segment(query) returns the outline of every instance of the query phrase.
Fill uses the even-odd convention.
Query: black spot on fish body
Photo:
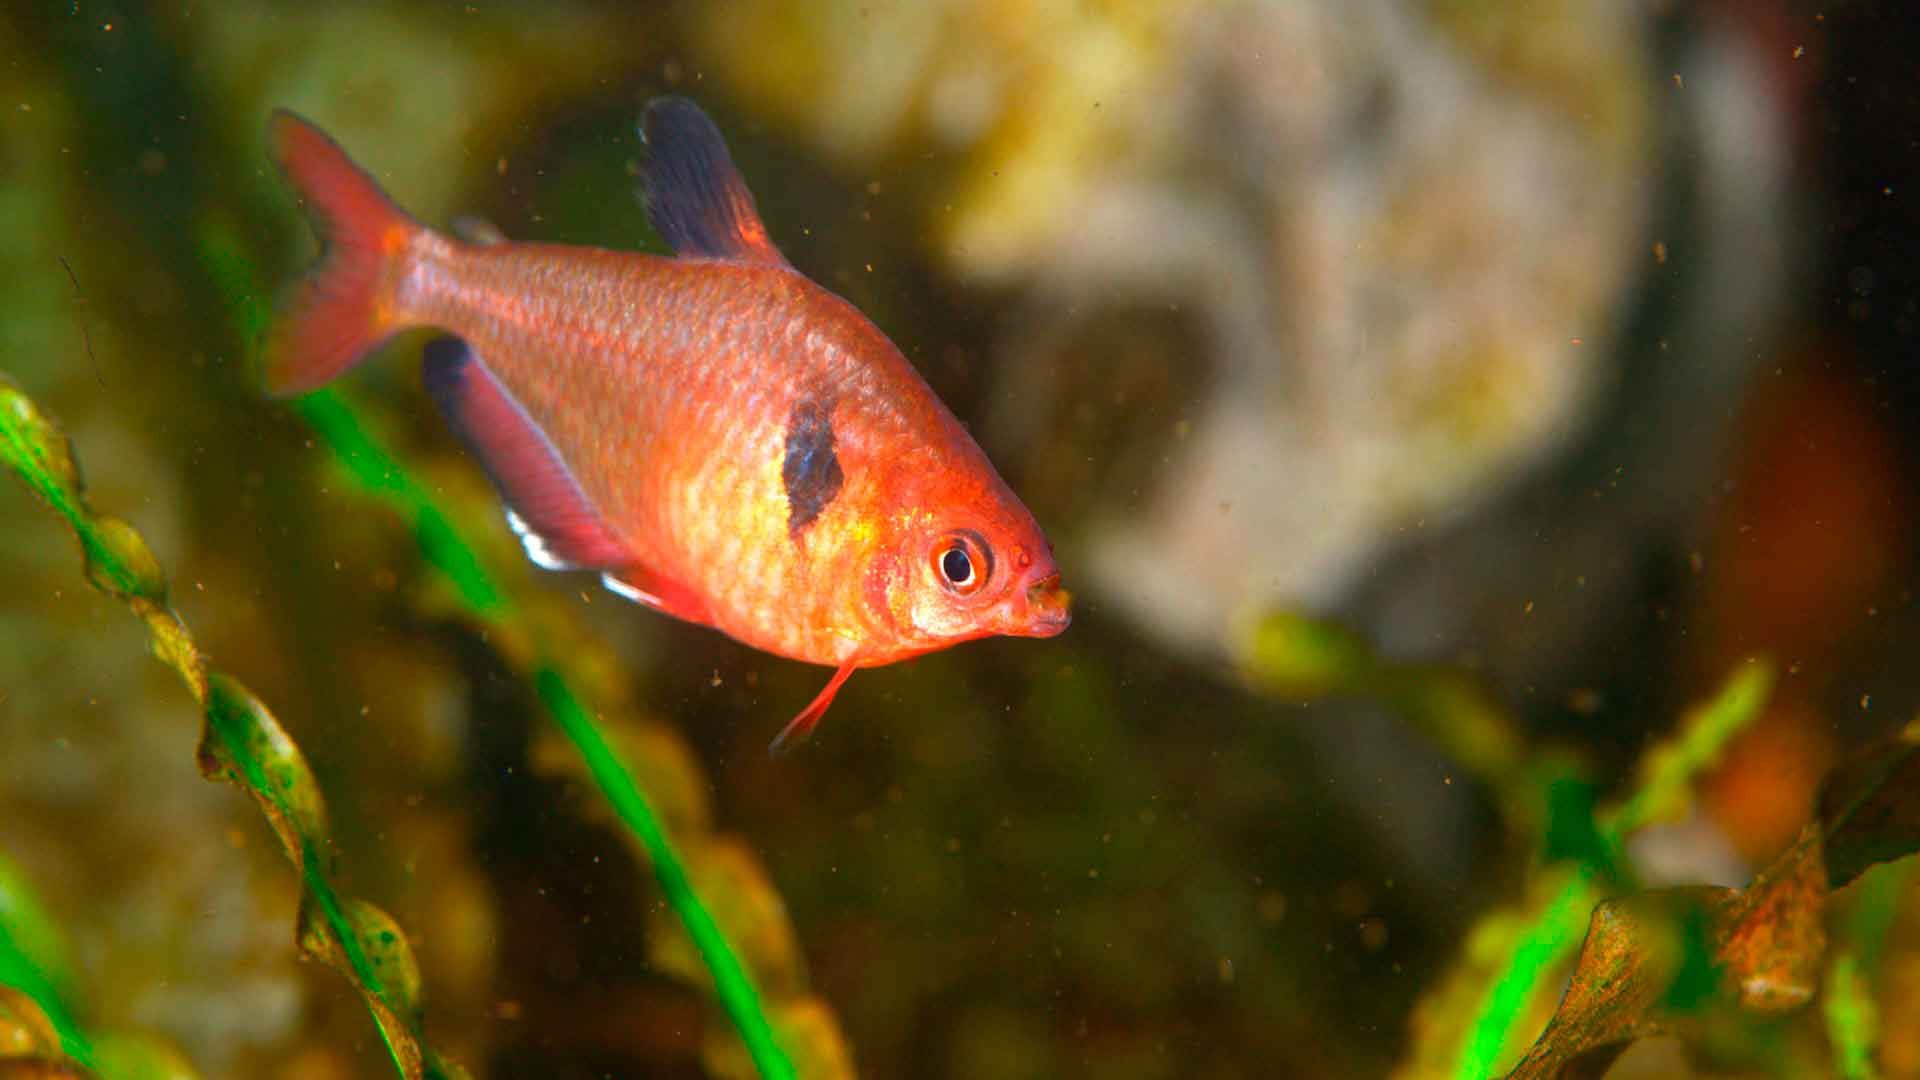
[[[782,477],[789,505],[789,532],[796,540],[836,497],[844,483],[844,475],[834,450],[834,434],[830,419],[830,407],[812,399],[805,399],[796,404],[790,416],[786,440]]]

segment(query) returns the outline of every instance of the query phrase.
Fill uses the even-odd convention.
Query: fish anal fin
[[[531,560],[546,569],[602,569],[624,565],[632,559],[623,542],[597,511],[545,433],[467,344],[455,337],[439,337],[425,346],[424,373],[426,388],[445,418],[493,480],[507,506],[507,516]]]
[[[624,598],[684,620],[703,625],[712,625],[709,607],[697,592],[676,580],[636,564],[629,564],[603,572],[601,581],[608,590]]]
[[[787,265],[759,218],[751,193],[733,163],[721,133],[709,117],[691,100],[668,95],[649,102],[642,117],[641,134],[650,151],[644,167],[646,206],[655,231],[681,256],[729,259]]]
[[[783,756],[809,737],[833,701],[838,691],[855,669],[856,664],[850,661],[841,665],[827,684],[816,696],[776,737],[769,746],[769,753],[775,757]]]

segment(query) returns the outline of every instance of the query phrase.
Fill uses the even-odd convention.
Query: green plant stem
[[[791,1062],[776,1040],[761,997],[744,965],[689,881],[684,864],[655,811],[558,668],[544,661],[535,674],[535,690],[556,723],[581,754],[596,784],[640,844],[667,899],[710,970],[721,1005],[738,1030],[760,1074],[768,1080],[785,1080],[796,1075]],[[336,394],[324,390],[305,396],[295,405],[359,482],[405,514],[428,562],[447,577],[474,613],[490,620],[511,618],[510,604],[487,575],[476,554],[403,467],[370,437],[353,412]]]
[[[397,1069],[408,1078],[465,1075],[440,1061],[423,1043],[417,1000],[417,975],[408,951],[403,968],[414,980],[398,989],[368,954],[361,930],[368,924],[382,931],[392,923],[377,908],[358,903],[351,917],[327,875],[325,816],[318,788],[297,747],[253,696],[233,680],[211,672],[186,626],[167,604],[166,578],[141,537],[122,521],[96,515],[87,504],[66,437],[12,384],[0,376],[0,460],[64,519],[82,547],[88,580],[119,599],[147,624],[152,652],[177,672],[202,710],[205,726],[200,755],[203,775],[235,779],[265,813],[299,872],[304,898],[299,933],[302,952],[316,954],[349,978],[366,1000]],[[319,911],[318,933],[308,920],[309,910]],[[395,954],[407,948],[396,933]]]
[[[1454,1073],[1456,1080],[1484,1080],[1492,1074],[1513,1029],[1544,979],[1572,950],[1580,938],[1598,896],[1593,872],[1583,866],[1574,868],[1512,950],[1511,959],[1488,991],[1482,1008],[1475,1017]]]
[[[776,1042],[749,975],[720,929],[701,902],[671,841],[634,779],[560,675],[550,667],[542,667],[535,676],[537,692],[562,730],[579,750],[595,780],[619,816],[648,852],[658,882],[714,977],[717,993],[764,1078],[791,1078],[796,1071]]]
[[[1595,816],[1593,858],[1574,864],[1568,876],[1513,947],[1508,962],[1488,989],[1472,1021],[1452,1075],[1458,1080],[1482,1080],[1492,1074],[1527,1007],[1552,972],[1577,949],[1594,905],[1602,898],[1602,886],[1632,833],[1682,811],[1697,778],[1716,763],[1727,744],[1761,712],[1776,679],[1771,665],[1756,660],[1737,669],[1713,698],[1688,712],[1673,736],[1651,747],[1643,760],[1637,786],[1624,802]]]
[[[692,885],[681,858],[654,809],[580,701],[558,663],[543,658],[534,673],[535,690],[560,729],[582,755],[596,784],[643,849],[665,896],[709,969],[718,999],[740,1035],[760,1075],[768,1080],[786,1080],[796,1075],[792,1062],[775,1038],[763,1000],[748,971]],[[366,431],[351,407],[334,392],[325,389],[299,398],[293,405],[362,487],[394,508],[409,522],[427,562],[447,577],[471,612],[487,621],[508,621],[513,616],[508,599],[490,578],[475,551],[407,470]],[[238,319],[243,340],[259,340],[268,320],[252,286],[252,273],[231,243],[211,233],[202,247],[211,272],[227,292]]]

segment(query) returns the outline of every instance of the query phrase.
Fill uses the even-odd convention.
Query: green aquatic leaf
[[[1552,863],[1536,874],[1523,898],[1482,917],[1451,973],[1422,999],[1414,1013],[1412,1049],[1395,1075],[1401,1080],[1449,1077],[1458,1080],[1482,1080],[1520,1053],[1530,1023],[1539,1024],[1550,1010],[1547,996],[1579,946],[1581,932],[1619,866],[1618,854],[1633,831],[1682,814],[1701,775],[1717,761],[1727,744],[1760,714],[1774,681],[1771,666],[1755,662],[1736,670],[1717,694],[1688,712],[1674,734],[1648,748],[1639,767],[1640,784],[1619,804],[1585,812],[1591,801],[1569,795],[1557,801],[1560,813],[1548,815],[1543,825],[1561,836],[1556,849],[1577,859]],[[1548,780],[1548,789],[1577,790]],[[1543,766],[1534,766],[1540,775],[1553,775]]]
[[[8,1075],[6,1068],[52,1068],[68,1070],[55,1075],[92,1075],[104,1080],[196,1080],[197,1074],[181,1053],[163,1040],[145,1035],[112,1032],[90,1037],[75,1020],[71,986],[73,982],[64,935],[18,871],[8,860],[0,857],[0,1076]]]
[[[1826,945],[1823,917],[1827,889],[1817,829],[1809,829],[1807,836],[1745,890],[1693,887],[1656,890],[1604,902],[1596,907],[1569,986],[1545,1032],[1508,1075],[1513,1080],[1552,1080],[1575,1068],[1594,1076],[1632,1040],[1653,1035],[1696,1031],[1715,1008],[1767,1015],[1805,1006],[1815,993]]]
[[[1830,773],[1820,796],[1819,817],[1825,831],[1825,855],[1832,888],[1843,887],[1872,866],[1897,859],[1920,849],[1920,722],[1916,722],[1894,737],[1853,754]]]
[[[1688,710],[1674,736],[1653,745],[1641,760],[1633,793],[1603,824],[1604,839],[1617,849],[1627,836],[1649,825],[1681,819],[1691,805],[1695,781],[1718,763],[1728,744],[1760,714],[1771,694],[1776,675],[1770,665],[1752,661],[1734,672],[1716,696]]]
[[[285,848],[298,852],[305,837],[326,836],[329,830],[317,783],[298,748],[262,703],[235,681],[218,675],[209,678],[206,711],[207,722],[197,753],[201,773],[209,779],[221,779],[240,785],[256,799]]]
[[[177,671],[203,709],[205,723],[198,753],[203,775],[230,781],[245,790],[261,808],[295,868],[302,892],[297,939],[303,951],[343,973],[367,1001],[398,1070],[409,1079],[465,1076],[464,1071],[444,1062],[424,1043],[419,1006],[418,971],[406,941],[390,918],[366,902],[339,896],[333,884],[329,854],[332,842],[320,790],[297,747],[265,707],[236,680],[210,672],[184,623],[166,605],[166,578],[140,534],[118,519],[96,515],[88,505],[65,435],[10,381],[0,375],[0,459],[64,518],[82,544],[88,581],[122,601],[148,624],[153,653]]]
[[[1572,1068],[1590,1069],[1608,1060],[1632,1040],[1650,1035],[1693,1031],[1711,1010],[1768,1015],[1806,1006],[1820,988],[1828,947],[1826,913],[1830,893],[1875,865],[1920,853],[1920,723],[1896,735],[1865,748],[1828,773],[1818,815],[1795,844],[1743,891],[1696,888],[1659,890],[1601,904],[1596,911],[1568,990],[1547,1029],[1510,1076],[1519,1080],[1553,1080]],[[1851,952],[1842,952],[1823,980],[1829,993],[1827,1020],[1842,1075],[1873,1076],[1874,1009]],[[1690,903],[1705,927],[1703,950],[1663,949],[1658,936],[1675,926],[1671,908]],[[1685,982],[1694,958],[1705,955],[1706,983],[1689,991]],[[1669,909],[1665,920],[1645,918],[1648,909]],[[1661,968],[1662,956],[1678,956],[1681,962]]]

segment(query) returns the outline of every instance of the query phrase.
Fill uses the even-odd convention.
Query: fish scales
[[[1069,604],[1045,536],[972,439],[889,339],[851,305],[799,274],[774,248],[714,126],[691,102],[666,98],[647,108],[649,214],[680,257],[498,240],[468,244],[408,220],[329,139],[291,114],[277,113],[272,130],[277,159],[306,197],[329,251],[294,293],[267,349],[268,386],[281,393],[301,392],[335,377],[402,328],[428,325],[446,334],[427,348],[428,390],[498,485],[531,556],[548,568],[597,570],[621,594],[781,656],[837,667],[836,677],[781,737],[805,735],[853,668],[885,664],[990,634],[1050,636],[1066,628]]]

